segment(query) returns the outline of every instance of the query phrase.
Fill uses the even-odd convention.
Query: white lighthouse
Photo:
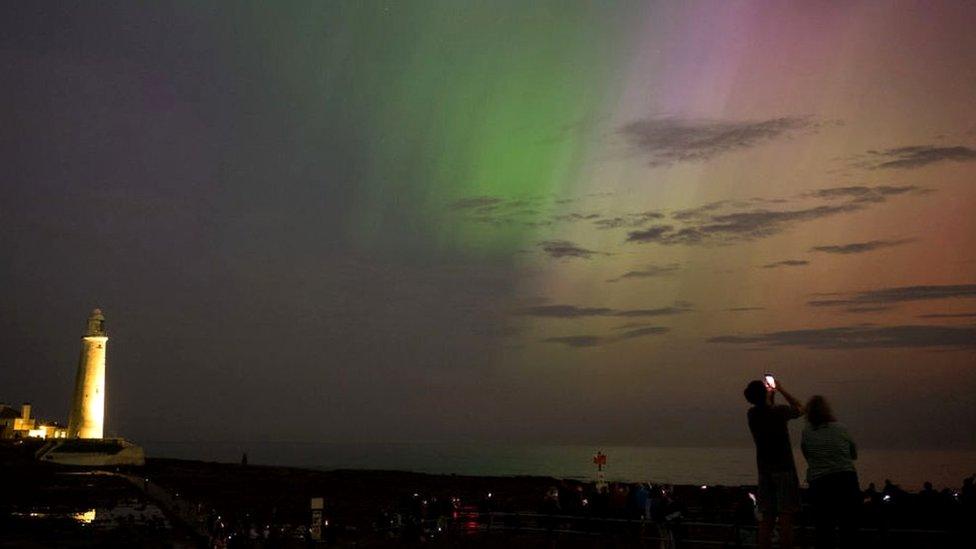
[[[67,436],[71,438],[96,439],[103,438],[105,406],[105,366],[107,335],[104,326],[105,318],[100,309],[94,309],[88,319],[86,332],[82,339],[82,346],[77,373],[75,388],[70,411]]]

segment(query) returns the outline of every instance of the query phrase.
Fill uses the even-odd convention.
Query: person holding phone
[[[793,517],[799,508],[799,481],[794,462],[787,421],[801,417],[804,413],[804,406],[783,388],[783,384],[767,373],[763,380],[756,380],[749,383],[744,391],[745,398],[752,405],[747,414],[748,424],[755,444],[758,475],[757,503],[760,514],[757,545],[761,549],[771,548],[773,527],[778,523],[781,548],[788,549],[793,547]],[[775,393],[781,393],[788,405],[775,405]]]

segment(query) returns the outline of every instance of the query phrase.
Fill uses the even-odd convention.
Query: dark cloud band
[[[626,309],[622,310],[600,307],[578,307],[570,305],[545,305],[525,308],[516,312],[520,316],[528,316],[548,318],[563,318],[561,319],[592,317],[622,317],[626,318],[667,316],[686,313],[692,311],[690,304],[679,302],[673,306],[648,309]]]
[[[864,164],[871,169],[914,169],[940,162],[949,161],[963,162],[976,160],[976,150],[965,146],[950,146],[918,145],[887,149],[879,151],[873,150],[868,152]]]
[[[577,348],[581,348],[596,347],[633,339],[649,336],[665,334],[671,330],[667,327],[651,326],[638,328],[614,335],[607,336],[589,335],[582,335],[555,337],[543,339],[543,341],[549,343],[555,343]]]
[[[817,124],[804,117],[782,117],[758,121],[707,121],[677,118],[653,118],[634,121],[622,127],[620,132],[634,148],[648,157],[650,166],[664,166],[680,162],[703,161],[734,151],[753,147],[800,130],[816,128]]]
[[[602,253],[581,247],[571,242],[563,240],[552,240],[540,242],[539,245],[544,252],[551,257],[556,258],[567,258],[590,259],[595,255],[602,255]]]
[[[828,245],[812,247],[810,251],[844,255],[864,253],[874,251],[880,249],[898,246],[912,242],[912,239],[901,239],[899,240],[877,240],[839,245]]]
[[[890,305],[904,302],[934,300],[956,298],[971,298],[976,297],[976,284],[966,284],[962,285],[924,285],[886,288],[857,292],[850,294],[835,294],[840,297],[833,299],[824,299],[808,301],[808,305],[819,307],[882,305]]]
[[[770,269],[774,268],[787,267],[794,267],[805,266],[809,264],[809,261],[803,260],[784,260],[775,262],[763,265],[763,268]]]
[[[904,326],[852,326],[772,332],[750,335],[729,335],[710,338],[708,342],[761,347],[797,347],[820,350],[833,349],[902,348],[945,348],[968,349],[976,348],[976,327],[902,325]]]

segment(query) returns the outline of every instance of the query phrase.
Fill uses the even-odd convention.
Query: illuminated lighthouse
[[[104,326],[105,319],[100,309],[94,309],[88,319],[86,332],[82,339],[82,346],[77,373],[75,388],[70,411],[67,437],[72,438],[97,439],[103,438],[105,403],[105,366],[107,335]]]

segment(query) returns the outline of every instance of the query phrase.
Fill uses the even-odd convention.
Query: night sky
[[[824,393],[857,440],[870,447],[973,448],[976,406],[976,5],[964,2],[443,2],[3,2],[0,18],[0,402],[32,401],[37,416],[65,421],[86,317],[96,305],[106,312],[108,334],[107,430],[134,440],[371,441],[504,441],[678,445],[749,445],[742,387],[769,369],[800,398]]]

